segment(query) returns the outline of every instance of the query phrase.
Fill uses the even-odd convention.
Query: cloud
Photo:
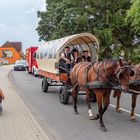
[[[33,31],[31,25],[23,25],[19,27],[10,26],[10,27],[5,24],[0,24],[0,30],[2,33],[5,32],[5,34],[0,34],[0,38],[4,38],[6,40],[2,43],[5,43],[7,41],[20,41],[24,43],[22,44],[26,46],[23,46],[24,51],[25,49],[26,48],[33,44],[38,44],[38,36],[36,31],[35,33],[34,29]]]
[[[22,41],[23,45],[23,50],[24,50],[31,45],[37,45],[39,44],[38,39],[39,38],[37,33],[35,29],[36,29],[38,20],[37,15],[37,11],[40,10],[45,10],[45,1],[47,0],[13,0],[15,1],[9,0],[3,0],[5,1],[0,0],[0,41],[0,46],[7,41]]]
[[[42,1],[42,5],[40,10],[43,11],[47,10],[46,9],[46,0],[40,0]]]
[[[42,7],[41,1],[39,0],[40,1],[36,1],[36,2],[33,7],[32,7],[24,12],[27,14],[30,14],[36,11],[38,10],[36,9],[40,9],[37,7]]]

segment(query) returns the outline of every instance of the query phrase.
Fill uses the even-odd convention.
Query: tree
[[[127,50],[127,57],[131,57],[131,53],[129,53],[129,50],[134,48],[137,47],[137,43],[134,43],[135,39],[138,38],[138,33],[136,33],[131,25],[131,22],[126,22],[125,19],[127,12],[130,8],[131,4],[130,0],[109,0],[111,1],[105,0],[49,0],[49,3],[47,4],[47,8],[45,12],[38,12],[38,16],[40,19],[37,29],[40,39],[46,40],[50,40],[63,37],[69,35],[84,32],[90,32],[96,36],[99,40],[101,48],[100,52],[101,52],[99,56],[103,58],[109,56],[113,51],[117,53],[117,50]]]
[[[127,15],[127,22],[130,21],[132,22],[132,26],[133,26],[136,32],[140,32],[140,0],[132,0],[132,5],[130,9],[128,10]]]

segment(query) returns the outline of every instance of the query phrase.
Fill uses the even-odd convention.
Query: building
[[[20,42],[11,42],[7,41],[7,42],[3,44],[0,48],[0,57],[1,61],[5,62],[4,61],[6,60],[9,64],[11,64],[15,63],[15,61],[23,58],[22,45],[22,43]]]

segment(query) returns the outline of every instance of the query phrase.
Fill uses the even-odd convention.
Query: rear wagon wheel
[[[48,90],[49,82],[48,84],[47,78],[43,78],[42,83],[42,90],[43,92],[47,92]]]

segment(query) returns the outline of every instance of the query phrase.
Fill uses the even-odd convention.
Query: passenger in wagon
[[[79,63],[81,60],[79,56],[78,50],[74,49],[76,50],[73,50],[72,54],[73,54],[72,67],[77,63]]]
[[[91,58],[88,54],[88,50],[85,50],[81,52],[83,53],[83,54],[81,58],[81,61],[87,62],[91,62]]]
[[[60,66],[62,66],[65,70],[68,75],[69,73],[69,72],[72,66],[71,62],[72,60],[72,55],[70,51],[70,47],[65,47],[64,52],[61,53],[60,60]]]

